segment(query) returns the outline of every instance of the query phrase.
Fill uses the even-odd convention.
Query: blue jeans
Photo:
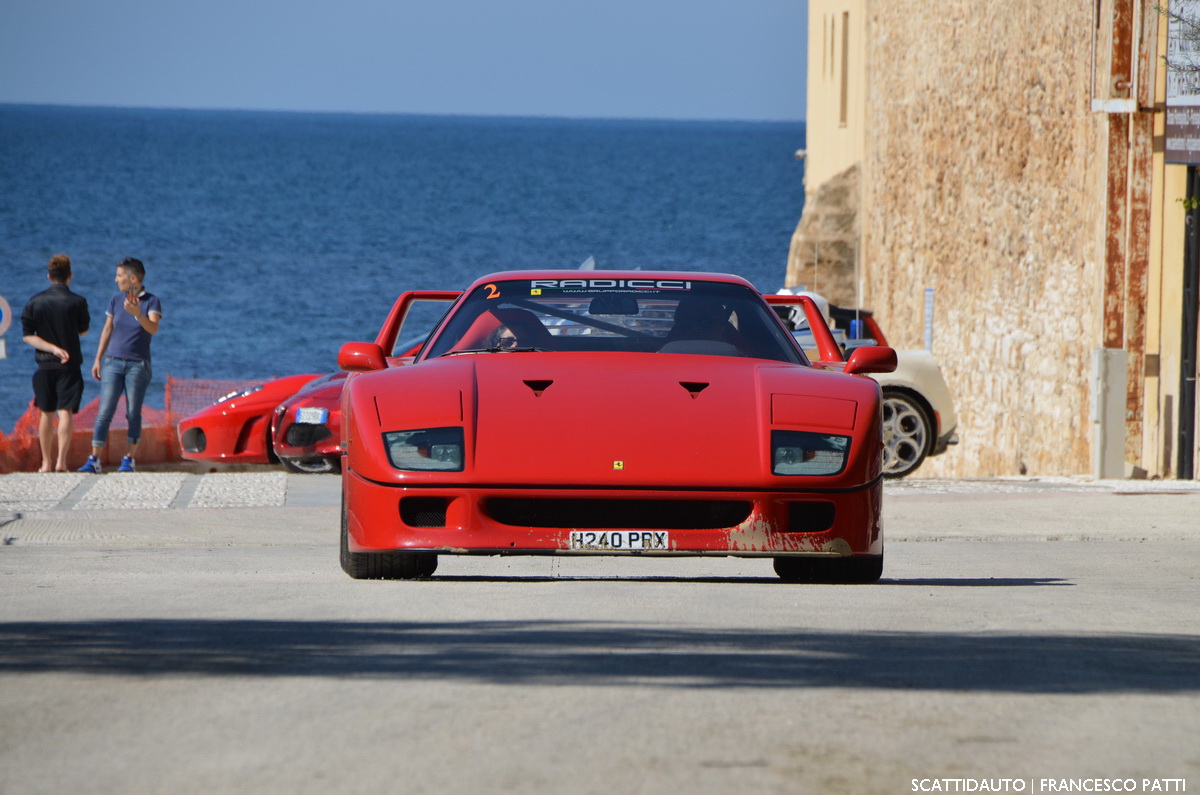
[[[107,443],[108,431],[121,394],[125,394],[127,408],[126,415],[128,424],[127,437],[128,444],[136,444],[140,440],[141,426],[141,408],[152,374],[151,363],[146,361],[120,359],[104,356],[101,367],[101,399],[93,434],[93,447],[104,447]]]

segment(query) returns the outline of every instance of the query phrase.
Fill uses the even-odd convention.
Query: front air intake
[[[330,429],[324,425],[302,424],[294,424],[287,429],[285,436],[285,442],[292,447],[306,447],[314,445],[332,436]]]
[[[539,397],[553,384],[553,380],[525,380],[524,383],[533,393],[535,397]]]
[[[405,497],[400,500],[400,512],[402,522],[411,527],[422,527],[426,528],[445,527],[447,511],[450,500],[446,498],[434,497]]]
[[[206,448],[206,436],[204,431],[200,428],[189,428],[182,434],[181,443],[183,450],[190,453],[203,453]]]
[[[800,533],[813,533],[826,531],[833,527],[835,516],[835,507],[833,503],[822,501],[788,503],[788,526],[785,532]]]
[[[484,510],[493,520],[509,526],[526,527],[593,529],[599,528],[622,529],[717,529],[737,526],[750,515],[753,504],[747,501],[719,500],[580,499],[493,498],[485,503]]]

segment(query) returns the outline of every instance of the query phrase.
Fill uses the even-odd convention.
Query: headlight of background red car
[[[243,390],[232,392],[218,398],[214,403],[214,405],[238,398],[246,397],[263,389],[265,385],[257,385]]]

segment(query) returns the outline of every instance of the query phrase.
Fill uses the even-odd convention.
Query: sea
[[[85,373],[91,366],[119,260],[130,255],[145,262],[147,289],[161,298],[164,318],[153,343],[154,379],[146,402],[162,407],[165,377],[248,381],[304,372],[333,372],[341,342],[373,339],[396,296],[409,289],[459,289],[489,272],[529,268],[575,269],[590,259],[596,269],[665,269],[735,273],[771,293],[784,283],[789,242],[804,205],[803,166],[793,155],[806,144],[803,122],[673,121],[170,110],[0,104],[0,293],[12,312],[0,373],[0,431],[11,430],[32,399],[33,350],[21,341],[20,314],[29,297],[46,287],[46,263],[57,252],[73,258],[73,290],[87,297],[94,329],[83,341]],[[85,403],[99,394],[98,383],[86,378]]]

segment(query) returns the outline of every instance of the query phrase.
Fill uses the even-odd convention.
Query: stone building
[[[1151,0],[1100,0],[1084,3],[858,0],[809,0],[806,204],[790,250],[787,283],[826,291],[835,303],[871,308],[896,347],[922,347],[927,319],[932,321],[932,346],[954,394],[959,414],[959,446],[923,465],[920,476],[1093,475],[1108,477],[1194,477],[1197,247],[1186,245],[1186,230],[1200,228],[1195,196],[1196,167],[1164,159],[1168,25]],[[926,319],[926,289],[932,289],[933,317]]]

